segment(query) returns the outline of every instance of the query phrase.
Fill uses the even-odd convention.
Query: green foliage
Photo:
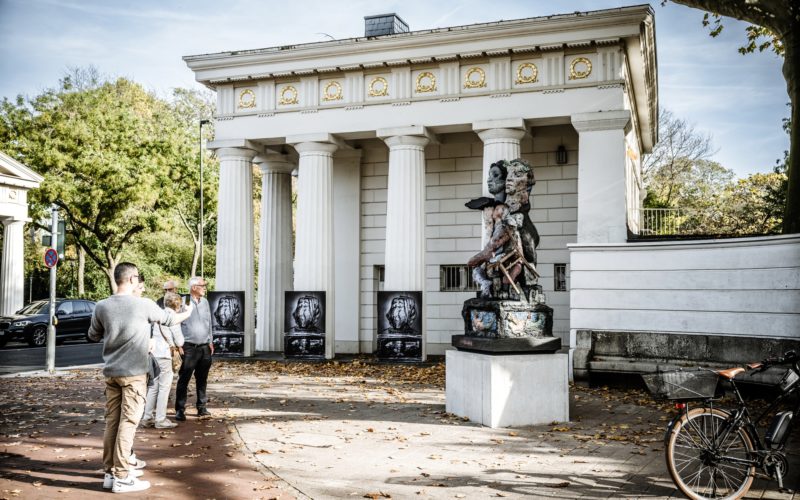
[[[84,247],[88,256],[86,270],[86,295],[90,298],[105,297],[114,286],[107,274],[122,259],[136,261],[153,279],[153,288],[168,277],[189,277],[194,246],[177,213],[183,209],[187,218],[197,218],[199,191],[199,151],[198,116],[209,117],[213,107],[209,93],[176,88],[171,101],[161,99],[128,79],[107,80],[91,68],[87,70],[71,70],[56,87],[31,98],[3,99],[0,103],[0,149],[40,172],[46,178],[40,188],[29,194],[33,221],[42,220],[47,207],[55,202],[68,222],[68,241],[73,247],[59,274],[59,293],[72,293],[77,276],[70,269],[69,257],[76,258],[75,244]],[[208,213],[215,213],[219,170],[215,162],[206,160],[204,191]],[[31,249],[26,255],[26,271],[34,275],[41,274],[41,252]],[[208,248],[206,264],[213,263],[213,248]]]

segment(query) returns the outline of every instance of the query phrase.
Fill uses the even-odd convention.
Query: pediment
[[[21,163],[4,153],[0,151],[0,185],[5,185],[32,189],[37,188],[44,179],[32,169]]]

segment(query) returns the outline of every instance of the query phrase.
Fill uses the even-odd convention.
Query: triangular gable
[[[44,179],[44,178],[28,167],[0,151],[0,185],[7,185],[32,189],[37,188]]]

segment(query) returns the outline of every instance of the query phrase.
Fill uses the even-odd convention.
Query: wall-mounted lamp
[[[567,151],[564,146],[563,144],[558,146],[556,153],[556,163],[560,165],[568,163],[567,162],[568,157],[567,155]]]

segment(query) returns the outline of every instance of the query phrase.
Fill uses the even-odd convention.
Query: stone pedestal
[[[496,356],[463,351],[447,350],[446,355],[446,411],[492,428],[524,426],[569,421],[568,363],[568,355],[563,353]]]

